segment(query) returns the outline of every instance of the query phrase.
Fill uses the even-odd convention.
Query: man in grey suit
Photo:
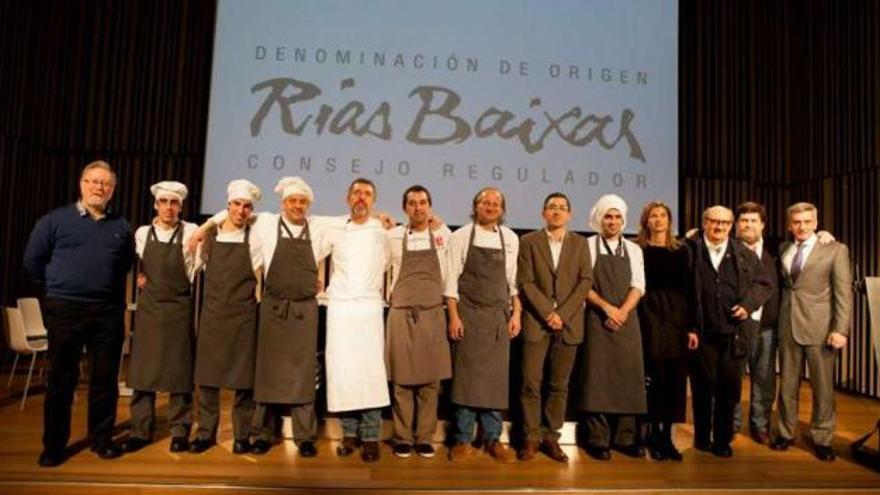
[[[847,246],[837,242],[819,244],[815,233],[817,226],[817,208],[809,203],[797,203],[787,208],[788,228],[796,242],[783,244],[780,251],[783,279],[783,291],[779,322],[779,336],[781,367],[781,385],[779,405],[779,436],[770,447],[776,450],[786,450],[794,443],[798,414],[798,392],[803,364],[806,360],[813,397],[812,408],[811,433],[817,458],[824,461],[832,461],[837,457],[831,445],[836,423],[833,377],[834,365],[837,351],[845,346],[849,335],[852,306],[852,277]]]
[[[589,250],[585,238],[566,229],[571,216],[570,202],[563,193],[552,193],[545,199],[542,214],[547,227],[522,236],[518,260],[518,282],[523,300],[523,326],[524,342],[522,366],[523,380],[521,394],[526,440],[518,458],[525,461],[533,459],[539,449],[557,462],[565,462],[569,459],[559,446],[558,442],[567,404],[568,385],[578,346],[584,340],[584,300],[592,285],[592,269]],[[541,394],[545,365],[549,360],[548,393],[542,414]]]

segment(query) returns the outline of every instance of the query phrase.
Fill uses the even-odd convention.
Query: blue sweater
[[[30,236],[24,255],[24,267],[34,281],[45,284],[47,297],[86,302],[103,302],[124,304],[125,295],[125,279],[134,261],[134,245],[132,228],[124,217],[111,213],[100,220],[95,220],[83,213],[75,203],[55,210],[38,220]]]

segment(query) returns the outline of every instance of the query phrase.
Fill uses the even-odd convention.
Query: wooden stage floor
[[[618,454],[609,462],[597,462],[572,445],[564,447],[572,460],[566,465],[558,464],[542,456],[531,462],[502,465],[482,454],[465,463],[450,463],[446,457],[447,449],[441,446],[435,459],[396,459],[388,445],[383,445],[381,461],[371,465],[361,462],[357,455],[342,460],[335,455],[336,441],[321,440],[318,458],[300,458],[293,443],[287,440],[263,456],[231,454],[231,426],[225,409],[219,447],[200,455],[169,453],[167,424],[160,420],[157,442],[139,452],[111,461],[99,460],[81,440],[78,451],[62,466],[52,469],[39,468],[36,463],[41,447],[42,394],[38,392],[28,400],[24,412],[19,412],[19,397],[3,393],[0,402],[0,494],[73,494],[246,493],[438,493],[464,491],[471,493],[538,492],[595,493],[701,493],[770,492],[859,493],[880,492],[880,473],[855,463],[849,452],[849,443],[870,429],[880,416],[880,401],[838,393],[839,428],[833,444],[841,455],[835,463],[824,463],[815,459],[802,437],[788,453],[775,452],[739,434],[734,442],[735,457],[722,459],[692,449],[692,423],[678,426],[675,441],[686,457],[681,463],[631,459]],[[73,439],[83,439],[85,430],[85,388],[80,388],[74,414]],[[810,393],[806,387],[802,392],[801,429],[808,421]],[[119,400],[119,423],[128,419],[128,399]],[[160,414],[164,413],[164,397],[160,395]],[[232,402],[224,395],[224,408]]]

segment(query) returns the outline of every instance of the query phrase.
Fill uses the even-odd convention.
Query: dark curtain
[[[877,275],[880,245],[880,126],[880,7],[878,3],[828,0],[680,0],[679,69],[680,226],[697,227],[702,209],[716,203],[731,206],[749,198],[764,203],[770,212],[768,234],[781,238],[785,233],[785,206],[806,199],[820,207],[820,225],[849,245],[860,275]],[[0,294],[3,304],[13,304],[16,297],[38,294],[21,269],[21,254],[33,223],[48,210],[76,200],[78,170],[91,159],[104,158],[116,167],[120,179],[113,202],[135,226],[149,221],[152,205],[147,186],[160,179],[177,179],[190,186],[189,210],[195,211],[201,190],[216,5],[213,0],[62,0],[0,3],[0,187],[2,204]],[[866,299],[857,295],[852,338],[839,363],[838,386],[847,390],[880,397],[876,365],[869,341]]]

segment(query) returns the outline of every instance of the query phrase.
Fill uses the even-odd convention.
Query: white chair
[[[39,299],[35,298],[18,298],[17,303],[18,309],[20,310],[26,333],[28,340],[40,340],[48,338],[48,333],[43,320]],[[45,366],[45,361],[39,370],[39,378],[42,379]]]
[[[9,337],[9,341],[11,350],[16,353],[16,362],[19,355],[31,355],[32,357],[27,378],[24,389],[20,410],[24,409],[36,359],[39,353],[47,351],[48,347],[48,339],[32,340],[28,340],[21,312],[18,308],[5,308],[6,318],[6,325]]]
[[[18,309],[20,310],[26,333],[29,339],[37,338],[38,339],[43,339],[47,338],[47,330],[44,323],[39,300],[36,298],[19,298],[17,301]]]

